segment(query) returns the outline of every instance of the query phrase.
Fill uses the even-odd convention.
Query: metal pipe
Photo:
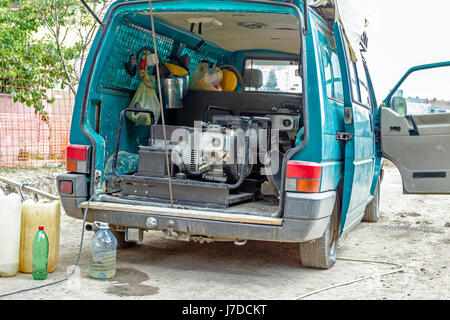
[[[21,188],[25,190],[29,191],[43,197],[47,198],[51,200],[57,200],[61,199],[59,197],[40,190],[32,187],[28,185],[14,181],[10,179],[0,176],[0,182],[2,182],[15,187]]]
[[[309,26],[308,15],[309,17],[308,8],[309,8],[308,4],[308,0],[304,0],[303,2],[304,6],[304,34],[307,35],[309,31]]]
[[[94,224],[86,224],[85,229],[87,231],[91,231],[95,232],[99,230],[98,226]]]
[[[100,25],[103,29],[103,25],[104,26],[102,22],[95,13],[84,0],[80,0],[82,3],[94,18]]]

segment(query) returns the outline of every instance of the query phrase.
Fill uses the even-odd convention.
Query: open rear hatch
[[[160,62],[161,89],[155,81],[156,92],[162,91],[163,112],[142,109],[138,103],[131,105],[132,98],[141,82],[130,63],[132,53],[139,63],[145,54],[152,56],[155,52],[148,10],[139,9],[122,12],[111,39],[111,52],[105,58],[98,79],[98,91],[103,96],[102,110],[108,108],[112,124],[110,130],[100,128],[99,134],[105,142],[104,187],[109,195],[100,196],[101,202],[92,202],[89,208],[163,215],[185,216],[193,218],[277,225],[281,223],[279,219],[271,216],[279,216],[283,189],[283,156],[302,143],[303,113],[303,91],[301,59],[301,29],[297,9],[291,5],[236,2],[236,10],[230,9],[230,2],[217,2],[224,7],[182,11],[183,1],[175,11],[155,2],[154,10],[156,47]],[[234,90],[201,90],[195,83],[199,68],[212,74],[220,70],[223,79],[224,70],[231,70],[239,81]],[[283,75],[273,89],[268,86],[272,71]],[[135,120],[140,113],[149,115],[152,123],[143,125]],[[156,68],[146,59],[146,73],[155,77]],[[174,73],[173,64],[186,69],[188,76]],[[167,87],[170,82],[179,85]]]

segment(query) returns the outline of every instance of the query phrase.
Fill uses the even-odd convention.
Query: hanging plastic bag
[[[147,126],[155,124],[159,121],[160,113],[160,104],[155,91],[155,76],[149,76],[146,71],[140,70],[139,75],[144,78],[141,84],[130,103],[129,108],[151,110],[154,118],[154,123],[152,123],[152,119],[150,113],[138,112],[127,112],[126,115],[129,120],[139,125]]]
[[[221,81],[222,81],[223,77],[222,71],[214,65],[209,69],[207,65],[211,63],[207,61],[201,61],[191,76],[189,88],[192,89],[197,90],[214,91],[218,91],[219,86]]]

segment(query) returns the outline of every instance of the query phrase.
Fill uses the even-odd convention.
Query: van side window
[[[327,97],[342,101],[344,100],[342,79],[339,61],[337,54],[332,48],[336,48],[334,42],[325,37],[321,37],[321,40],[326,39],[329,46],[322,46],[321,49],[322,61],[326,87]]]
[[[339,59],[336,52],[332,52],[331,57],[331,62],[333,73],[334,94],[334,96],[333,97],[339,100],[344,100],[343,86],[342,79],[341,70],[340,68]]]
[[[367,75],[364,67],[362,58],[358,59],[358,60],[356,64],[359,83],[360,95],[361,101],[360,99],[361,104],[365,105],[366,106],[371,106],[371,102],[368,83],[367,79]]]
[[[333,97],[334,92],[333,79],[332,72],[331,59],[329,51],[323,47],[322,48],[322,60],[325,79],[326,90],[328,98],[329,97]]]
[[[351,83],[352,91],[353,101],[358,102],[360,102],[360,95],[358,86],[358,82],[356,72],[356,67],[354,62],[350,61],[349,62],[349,67]]]

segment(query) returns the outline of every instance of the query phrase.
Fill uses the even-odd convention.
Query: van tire
[[[136,246],[137,244],[137,242],[129,242],[125,241],[125,231],[120,231],[110,230],[116,238],[117,240],[118,246],[123,249],[131,248]]]
[[[380,180],[378,180],[376,190],[374,196],[374,197],[371,202],[367,205],[363,219],[362,222],[374,223],[378,222],[380,217],[379,215],[380,197]]]
[[[303,266],[308,268],[323,269],[329,269],[333,267],[336,262],[337,256],[339,236],[338,220],[340,207],[340,202],[336,199],[334,210],[323,236],[313,242],[300,243],[300,259]]]

